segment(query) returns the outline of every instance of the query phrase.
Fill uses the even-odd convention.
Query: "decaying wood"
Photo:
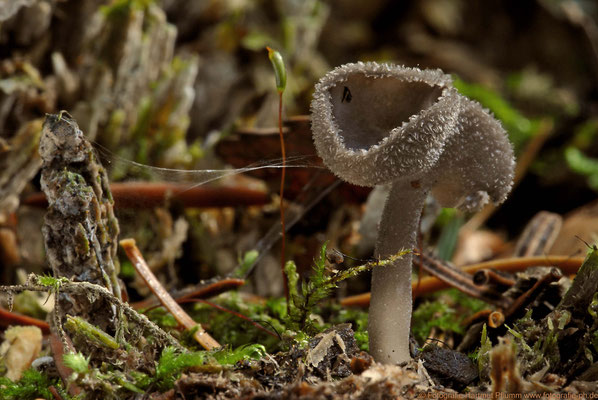
[[[42,189],[48,198],[49,206],[42,230],[44,238],[48,262],[56,278],[65,277],[71,280],[97,284],[106,288],[116,297],[120,299],[120,286],[117,279],[118,263],[116,256],[117,237],[119,230],[118,223],[113,211],[113,203],[105,171],[96,156],[92,146],[86,139],[75,121],[65,112],[58,115],[48,115],[44,123],[39,151],[43,161],[41,181]],[[107,305],[103,299],[92,301],[86,296],[67,297],[59,296],[57,309],[59,320],[63,321],[66,314],[77,315],[104,330],[115,332],[118,324],[115,310]]]

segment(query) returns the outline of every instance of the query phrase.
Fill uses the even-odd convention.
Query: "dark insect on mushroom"
[[[344,86],[343,94],[342,96],[341,103],[345,101],[348,103],[350,103],[352,99],[352,95],[351,92],[348,87]]]

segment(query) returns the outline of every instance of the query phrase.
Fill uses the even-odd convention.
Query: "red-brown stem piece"
[[[202,186],[193,186],[164,182],[122,182],[110,184],[110,186],[116,207],[125,208],[149,208],[163,205],[168,198],[181,202],[186,207],[226,207],[260,205],[268,204],[271,200],[266,192],[258,190],[239,187],[232,187],[220,186],[216,187]],[[40,207],[47,207],[47,200],[42,192],[30,195],[23,200],[23,204]]]
[[[206,350],[212,350],[221,347],[220,344],[207,333],[200,324],[196,323],[176,302],[164,288],[149,268],[141,253],[137,247],[134,239],[122,239],[120,243],[136,270],[160,302],[174,317],[181,325],[188,329],[199,328],[194,332],[194,337],[199,344]]]
[[[189,291],[185,290],[185,293],[173,294],[173,297],[179,304],[184,301],[190,298],[199,299],[206,299],[239,287],[245,284],[245,279],[226,278],[221,280],[196,287]],[[157,303],[155,299],[150,298],[130,304],[135,309],[140,309],[154,306]]]
[[[62,396],[60,394],[56,388],[56,387],[52,385],[48,387],[48,389],[54,398],[56,400],[63,400]]]
[[[50,329],[48,324],[44,321],[28,316],[19,314],[17,313],[11,312],[0,306],[0,326],[7,327],[11,325],[31,325],[36,326],[41,329],[44,335],[50,334]]]
[[[61,340],[55,333],[51,333],[49,342],[56,368],[64,384],[68,389],[69,394],[73,396],[78,396],[83,390],[74,382],[69,382],[69,381],[74,371],[70,367],[66,366],[63,360],[64,352],[63,342]],[[66,339],[70,348],[68,351],[74,354],[75,350],[68,336]]]

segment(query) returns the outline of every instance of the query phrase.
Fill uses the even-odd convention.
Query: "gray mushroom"
[[[423,70],[393,65],[361,62],[341,66],[328,73],[316,86],[311,108],[313,137],[317,151],[330,170],[343,180],[360,186],[391,185],[380,223],[375,253],[376,257],[384,258],[415,246],[417,229],[425,198],[430,191],[442,206],[474,211],[481,208],[489,199],[498,204],[505,200],[511,188],[514,168],[513,151],[502,125],[477,103],[458,94],[450,77],[439,70]],[[412,255],[408,254],[391,265],[373,269],[369,319],[370,352],[377,362],[400,363],[410,359],[409,339],[412,305],[411,282]]]

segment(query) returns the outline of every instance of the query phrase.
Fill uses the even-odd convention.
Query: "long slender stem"
[[[282,123],[283,91],[279,90],[278,124],[282,159],[280,190],[280,209],[281,231],[281,271],[283,279],[284,291],[287,304],[287,312],[289,305],[289,292],[288,285],[284,268],[285,264],[285,247],[286,237],[284,203],[284,187],[286,171],[286,154]]]
[[[372,292],[369,313],[368,329],[369,333],[370,352],[376,361],[387,364],[401,363],[410,360],[409,340],[412,306],[411,284],[412,254],[408,253],[390,265],[373,268],[372,277]],[[380,223],[375,253],[377,258],[385,258],[398,252],[402,248],[408,250],[413,249],[416,245],[416,234],[422,209],[427,191],[422,188],[412,186],[409,182],[399,181],[393,183],[384,208]]]

